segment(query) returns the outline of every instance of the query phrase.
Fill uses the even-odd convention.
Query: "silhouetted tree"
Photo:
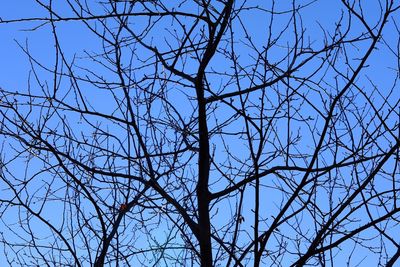
[[[52,51],[41,52],[30,47],[31,41],[17,43],[31,68],[24,89],[4,87],[5,76],[0,76],[0,124],[1,148],[0,198],[2,266],[115,266],[342,266],[346,265],[392,266],[400,256],[399,192],[400,100],[400,55],[399,2],[390,0],[294,1],[229,0],[131,1],[35,0],[37,14],[30,16],[10,12],[0,18],[0,28],[21,26],[30,37],[40,34],[41,41],[54,45]]]

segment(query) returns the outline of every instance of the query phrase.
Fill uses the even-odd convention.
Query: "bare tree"
[[[231,0],[129,1],[36,0],[32,16],[22,17],[10,12],[0,18],[0,28],[21,27],[31,38],[39,34],[54,50],[43,53],[31,48],[32,40],[17,42],[30,68],[24,88],[18,89],[3,85],[6,77],[0,76],[0,130],[1,146],[0,199],[2,263],[12,266],[342,266],[393,266],[400,256],[399,158],[400,134],[400,48],[399,3],[390,0],[292,1]]]

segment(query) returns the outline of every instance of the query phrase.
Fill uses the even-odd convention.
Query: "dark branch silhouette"
[[[20,28],[29,38],[25,41],[16,38],[16,46],[25,57],[29,70],[20,69],[21,77],[29,76],[22,89],[5,80],[18,78],[0,76],[0,225],[1,263],[16,266],[342,266],[395,266],[400,257],[400,208],[398,204],[400,185],[400,44],[399,3],[387,0],[361,1],[235,1],[231,0],[145,1],[36,1],[31,16],[0,12],[0,28],[16,32]],[[46,36],[42,42],[51,43],[53,51],[39,52],[33,44],[35,35]],[[330,5],[335,9],[321,11],[325,5]]]

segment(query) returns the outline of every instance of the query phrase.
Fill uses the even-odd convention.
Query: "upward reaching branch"
[[[394,266],[399,260],[400,123],[399,66],[400,26],[397,3],[388,0],[290,1],[238,0],[126,1],[80,1],[29,0],[14,13],[11,0],[0,9],[1,53],[0,98],[0,260],[8,266],[292,266],[332,266],[353,265]]]

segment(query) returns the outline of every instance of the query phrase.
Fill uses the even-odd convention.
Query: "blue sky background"
[[[54,67],[54,41],[52,37],[50,25],[46,25],[33,31],[29,30],[41,23],[20,23],[0,24],[0,88],[22,91],[26,90],[28,78],[32,76],[28,60],[17,43],[24,47],[28,46],[31,53],[42,64],[50,68]],[[378,93],[386,96],[398,77],[399,67],[399,59],[393,56],[387,46],[379,44],[377,50],[372,54],[367,63],[370,67],[365,69],[357,80],[357,84],[368,92],[372,92],[372,86],[367,76],[379,86],[378,90],[369,96],[378,107],[383,100]],[[343,5],[338,1],[316,1],[302,11],[302,21],[305,32],[313,47],[323,46],[322,39],[323,30],[332,34],[336,26],[335,23],[342,14]],[[57,22],[57,28],[60,44],[68,60],[72,60],[73,56],[83,56],[85,51],[92,52],[101,49],[101,44],[97,38],[78,22]],[[32,2],[22,4],[18,1],[5,1],[0,11],[0,16],[3,20],[30,17],[48,17],[47,13],[40,7]],[[257,15],[249,11],[242,14],[243,22],[251,31],[252,41],[261,48],[267,37],[264,33],[269,18],[261,14]],[[262,192],[263,200],[261,206],[270,215],[279,210],[282,196],[280,192],[264,188]],[[112,109],[108,94],[104,92],[98,93],[93,88],[87,85],[86,93],[95,107],[106,112]],[[293,32],[289,30],[281,40],[280,44],[269,51],[269,59],[274,61],[286,54],[285,42],[292,44]],[[170,96],[174,101],[175,107],[188,117],[192,111],[182,93],[183,89],[178,88]],[[234,212],[228,209],[228,203],[222,201],[216,208],[219,212],[213,223],[222,226]],[[354,266],[360,262],[360,266],[366,266],[372,261],[376,262],[376,257],[361,250],[354,254],[349,266]],[[394,30],[393,16],[384,32],[384,39],[391,48],[397,49],[398,36]],[[246,44],[238,42],[235,47],[240,54],[239,62],[243,65],[253,64],[253,54],[249,53]],[[302,142],[299,148],[312,153],[316,141],[307,137],[312,134],[298,123],[297,127],[302,130]],[[233,138],[227,139],[231,149],[238,158],[248,156],[243,153],[247,143]],[[252,198],[247,197],[243,214],[246,219],[242,227],[251,228],[252,209],[254,205]],[[76,62],[97,72],[112,80],[116,78],[104,69],[77,57]],[[348,48],[352,63],[356,63],[370,42],[366,41],[355,48]],[[377,21],[377,1],[365,4],[365,11],[371,23]],[[223,58],[217,56],[211,63],[212,70],[223,72],[229,67]],[[217,138],[213,139],[216,148],[216,161],[222,163],[226,160],[221,141]],[[168,40],[168,33],[161,28],[151,36],[155,43],[163,43],[164,38]],[[309,91],[308,99],[320,107],[324,105],[322,97],[314,91]],[[277,16],[274,26],[280,30],[287,22],[291,14]],[[325,88],[331,87],[332,95],[336,92],[334,75],[328,71]],[[390,105],[398,105],[400,92],[398,85],[388,100]],[[364,30],[358,22],[354,20],[350,35],[356,36]],[[51,88],[52,75],[40,69],[39,73],[42,81],[48,81]],[[48,205],[49,217],[57,221],[57,206]],[[220,120],[230,115],[232,111],[225,107],[217,111]],[[68,16],[72,16],[68,8],[57,2],[59,13]],[[299,75],[305,75],[315,67],[317,60],[303,68]],[[69,119],[76,122],[76,129],[89,133],[91,129],[80,126],[78,117]],[[393,126],[398,124],[398,118],[392,114],[387,119],[387,123]],[[313,112],[312,108],[303,104],[300,114],[307,115]],[[22,169],[16,161],[12,170],[17,175],[23,175]],[[243,39],[244,34],[240,29],[240,25],[234,25],[238,39]],[[239,120],[231,126],[233,130],[243,128],[243,121]],[[213,190],[226,187],[226,180],[213,185]],[[286,10],[292,4],[279,3],[276,10]],[[221,77],[210,75],[210,81],[217,86]],[[321,207],[327,207],[326,195],[321,192]],[[364,104],[366,100],[358,94],[355,106]],[[352,254],[351,246],[344,245],[341,249],[349,251],[343,255]],[[309,217],[304,219],[305,228],[311,224],[313,220]],[[5,145],[3,151],[5,158],[12,151]],[[161,241],[166,238],[164,229],[159,229]],[[347,258],[337,260],[337,264],[347,264]],[[348,178],[354,175],[349,171],[341,173]],[[276,180],[266,180],[265,184],[272,186]],[[387,167],[390,171],[396,162],[387,163]],[[315,121],[316,128],[320,128],[323,121]],[[389,144],[380,139],[382,146],[387,148]],[[137,19],[137,28],[141,27],[143,21]],[[277,101],[277,95],[271,93],[270,98]],[[209,119],[210,126],[215,125],[215,119]],[[11,212],[4,216],[15,217],[16,213]],[[279,127],[284,132],[286,126],[282,123]],[[282,159],[277,159],[270,163],[281,163]],[[378,186],[386,187],[389,183],[383,182]],[[139,78],[143,74],[139,69],[136,74]],[[167,49],[167,46],[160,45],[160,50]],[[338,79],[339,85],[343,85],[345,81]],[[63,84],[68,85],[69,80],[62,80]],[[336,202],[342,196],[338,191]],[[357,216],[366,216],[363,210]],[[114,129],[119,134],[123,133],[121,129]],[[301,164],[303,159],[298,159],[296,163]],[[294,103],[300,104],[301,100],[294,100]],[[345,71],[345,65],[338,65]],[[366,231],[365,236],[374,233]],[[393,252],[393,248],[389,248],[389,254]],[[129,51],[125,50],[127,60]],[[164,25],[168,29],[168,20]],[[35,172],[34,167],[28,171]],[[252,195],[251,188],[247,194]],[[288,233],[294,230],[287,228]],[[195,65],[187,67],[195,69]],[[254,99],[260,95],[255,93]],[[267,151],[275,149],[271,146]],[[260,228],[265,230],[266,224]],[[356,121],[354,116],[350,121]],[[327,153],[327,160],[331,159]],[[38,163],[37,168],[42,167]],[[272,241],[271,246],[276,245]],[[4,256],[0,253],[0,259]],[[46,235],[44,231],[40,234]],[[211,176],[216,175],[215,171]]]

